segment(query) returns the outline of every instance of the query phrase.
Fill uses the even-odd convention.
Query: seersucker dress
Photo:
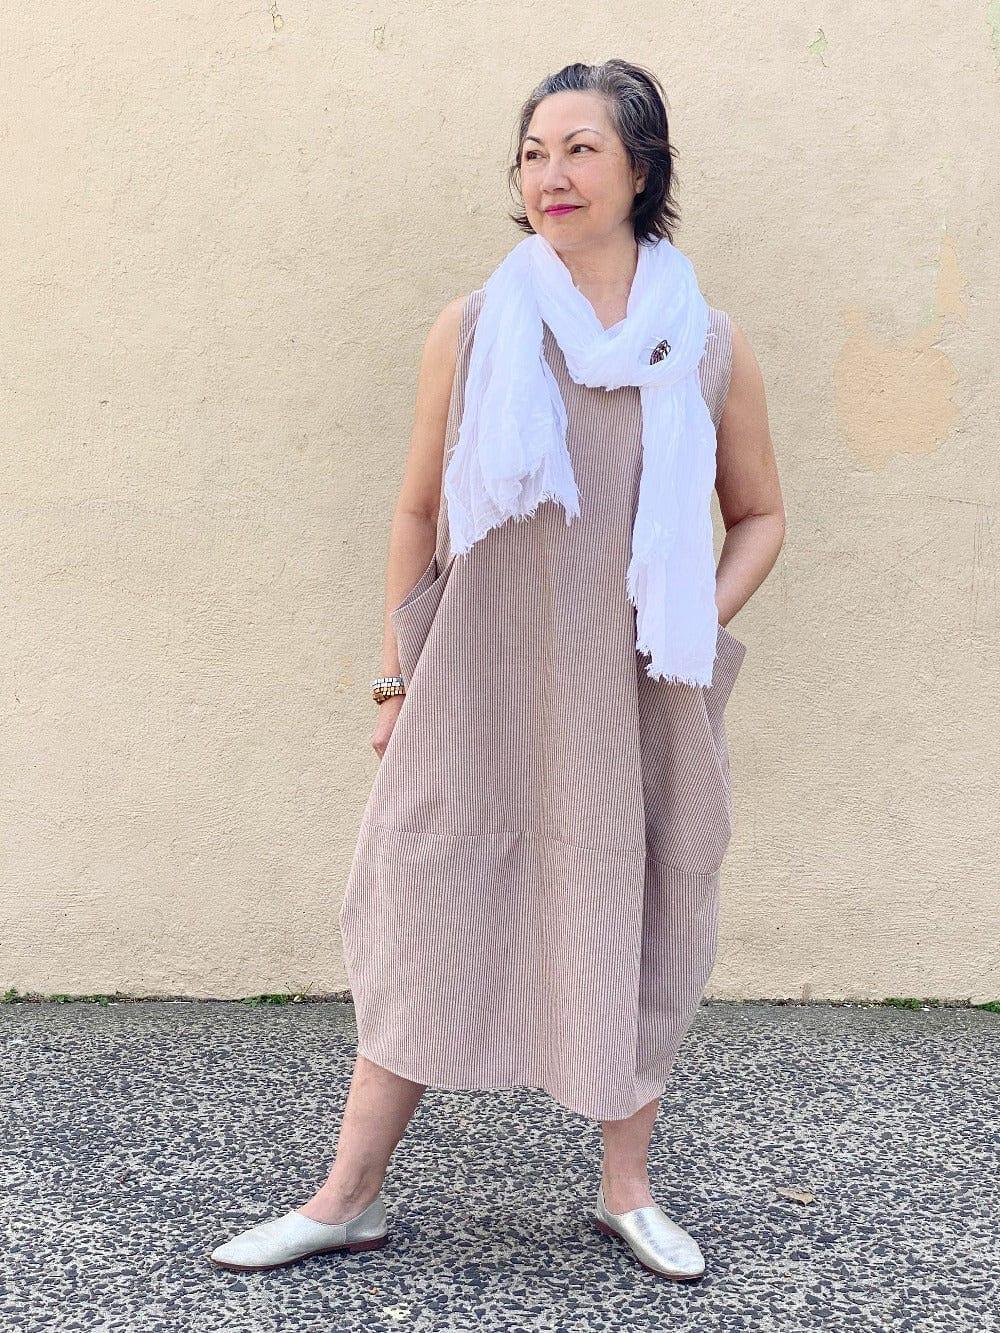
[[[721,865],[731,836],[732,803],[724,711],[747,648],[721,625],[711,687],[693,687],[647,677],[625,584],[641,470],[641,407],[638,387],[591,388],[574,383],[552,332],[545,326],[543,348],[568,410],[567,444],[580,498],[580,513],[567,525],[563,507],[547,500],[528,518],[507,520],[458,557],[451,555],[443,490],[434,557],[392,615],[407,692],[366,802],[339,919],[357,1022],[359,1054],[408,1079],[445,1089],[535,1088],[594,1121],[626,1117],[663,1092],[678,1048],[695,1015],[716,954]],[[717,428],[730,381],[730,317],[713,307],[700,373],[703,394]],[[465,300],[445,448],[456,442],[475,324],[485,293],[480,287]]]

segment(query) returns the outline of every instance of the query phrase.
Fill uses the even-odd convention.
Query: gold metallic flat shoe
[[[295,1209],[278,1218],[261,1222],[219,1246],[209,1254],[210,1261],[218,1267],[235,1272],[254,1272],[284,1267],[306,1257],[342,1249],[354,1253],[375,1249],[384,1245],[388,1238],[385,1203],[380,1195],[357,1216],[343,1222],[330,1224],[317,1221]]]
[[[704,1275],[706,1264],[698,1244],[683,1228],[669,1218],[659,1205],[644,1206],[618,1214],[610,1213],[605,1204],[602,1184],[598,1192],[593,1223],[601,1232],[624,1240],[641,1263],[650,1271],[659,1276],[679,1281],[694,1281]]]

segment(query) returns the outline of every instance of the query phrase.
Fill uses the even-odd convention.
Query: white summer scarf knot
[[[689,260],[666,238],[639,244],[637,266],[623,323],[607,332],[551,243],[536,233],[517,244],[488,278],[474,333],[459,433],[444,475],[451,550],[465,554],[477,539],[509,518],[530,518],[538,504],[549,499],[564,505],[567,525],[579,512],[579,497],[566,444],[567,414],[559,388],[543,353],[543,323],[551,329],[575,383],[611,390],[628,385],[639,387],[642,416],[642,470],[625,588],[636,609],[636,648],[650,657],[646,674],[694,686],[711,684],[718,632],[711,509],[717,435],[700,387],[699,367],[708,334],[709,309]]]

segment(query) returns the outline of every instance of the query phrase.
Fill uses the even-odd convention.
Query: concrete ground
[[[214,1245],[255,1222],[301,1204],[323,1180],[333,1151],[354,1050],[352,1008],[335,1001],[259,1008],[224,1002],[0,1005],[4,1260],[0,1268],[1,1333],[379,1333],[383,1330],[593,1333],[634,1330],[976,1333],[1000,1331],[1000,1128],[1000,1016],[976,1010],[710,1002],[703,1005],[681,1051],[655,1133],[650,1169],[658,1202],[696,1236],[707,1258],[707,1276],[693,1286],[660,1280],[638,1265],[627,1248],[592,1229],[587,1218],[599,1179],[600,1128],[533,1090],[426,1093],[393,1160],[384,1190],[393,1234],[382,1251],[312,1258],[275,1273],[244,1276],[217,1271],[205,1258]]]

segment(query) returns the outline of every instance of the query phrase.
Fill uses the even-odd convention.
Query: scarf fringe
[[[693,688],[709,688],[714,681],[715,663],[718,659],[718,655],[714,656],[710,674],[710,679],[706,682],[694,676],[686,676],[673,672],[669,672],[654,666],[652,661],[653,651],[647,641],[640,641],[637,633],[636,642],[636,652],[646,655],[650,660],[645,663],[645,673],[649,679],[684,685]]]
[[[653,680],[660,680],[670,683],[681,684],[693,688],[708,688],[705,682],[693,677],[687,677],[665,672],[659,669],[652,668],[651,660],[646,667],[646,675]],[[637,645],[637,651],[650,655],[650,649],[646,647]]]
[[[516,510],[501,515],[486,527],[480,530],[476,537],[466,546],[457,549],[453,544],[452,548],[456,557],[468,555],[476,541],[488,532],[504,527],[509,522],[519,522],[533,518],[539,506],[543,503],[550,501],[563,506],[565,513],[565,522],[567,527],[579,513],[579,509],[571,511],[567,506],[565,497],[557,491],[546,491],[537,497],[531,509],[520,511]]]

